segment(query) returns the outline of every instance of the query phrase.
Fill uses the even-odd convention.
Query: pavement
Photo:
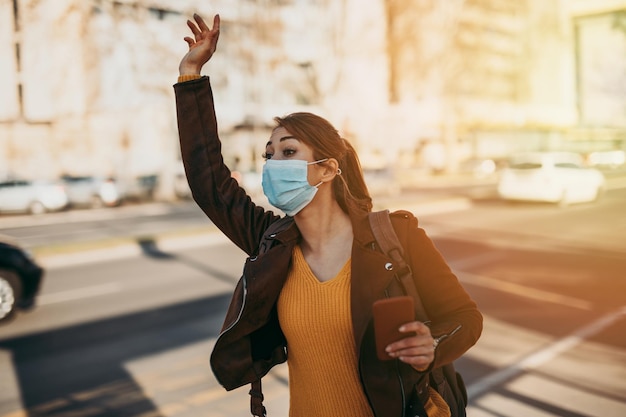
[[[475,204],[476,200],[494,198],[495,182],[446,177],[433,178],[416,189],[409,190],[397,195],[374,195],[375,209],[403,209],[411,211],[419,216],[467,209]],[[143,252],[135,238],[130,237],[97,242],[81,246],[60,244],[33,248],[40,262],[47,268],[54,268],[119,258],[138,256]],[[67,211],[39,216],[0,216],[0,234],[3,229],[40,225],[76,223],[87,221],[110,220],[125,216],[129,218],[143,215],[148,216],[168,213],[174,203],[155,202],[144,204],[131,205],[108,209]],[[202,246],[209,246],[228,242],[226,238],[211,224],[192,230],[174,230],[154,235],[155,242],[161,250],[167,251]],[[248,397],[247,386],[232,392],[227,392],[219,387],[200,393],[191,400],[198,404],[204,404],[211,415],[219,416],[247,415]],[[271,415],[288,415],[287,367],[282,365],[274,368],[264,380],[265,405]],[[144,366],[153,373],[160,372],[164,376],[171,375],[170,363],[160,357],[143,364],[135,364],[131,366]],[[155,403],[165,415],[174,415],[176,410],[193,409],[186,403],[161,403],[154,397]],[[200,358],[209,348],[210,340],[188,348],[198,350]],[[612,180],[610,188],[626,188],[626,176]],[[487,416],[483,411],[471,407],[467,409],[474,417]],[[189,351],[171,353],[189,358]],[[149,388],[149,381],[144,384]],[[478,389],[474,385],[470,389]],[[506,367],[505,372],[511,371]]]

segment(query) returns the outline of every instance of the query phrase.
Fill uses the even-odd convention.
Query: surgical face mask
[[[326,161],[326,159],[310,162],[303,160],[278,160],[268,159],[263,167],[262,182],[263,192],[273,206],[279,209],[289,216],[293,216],[301,210],[312,201],[322,182],[314,186],[310,185],[307,179],[308,171],[308,165],[315,164]]]

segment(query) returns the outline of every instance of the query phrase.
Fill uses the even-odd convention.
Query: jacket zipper
[[[457,333],[462,327],[462,326],[460,323],[458,326],[449,333],[448,334],[444,334],[436,338],[434,338],[434,344],[435,348],[445,339],[450,337]]]
[[[216,340],[216,344],[222,336],[235,326],[240,320],[246,303],[247,293],[247,281],[245,276],[243,276],[242,279],[243,284],[242,287],[243,292],[242,297],[242,304],[237,316],[237,318],[225,329],[221,332]]]

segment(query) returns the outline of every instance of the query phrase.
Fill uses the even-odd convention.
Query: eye
[[[283,154],[285,157],[289,157],[294,155],[296,152],[296,150],[295,149],[287,148],[283,150]]]
[[[271,158],[273,155],[273,154],[268,152],[264,152],[261,156],[266,160],[271,159]]]

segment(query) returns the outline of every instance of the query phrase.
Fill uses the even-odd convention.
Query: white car
[[[0,212],[29,212],[33,214],[40,214],[49,211],[57,211],[66,208],[68,204],[68,197],[64,188],[61,184],[51,181],[34,181],[28,180],[15,179],[1,182],[0,183]]]
[[[111,178],[104,178],[93,176],[76,176],[64,175],[61,178],[65,186],[70,205],[76,207],[87,206],[85,207],[99,208],[105,206],[111,207],[119,205],[122,199],[121,191],[119,186],[115,180]]]
[[[516,200],[550,202],[566,205],[570,203],[574,203],[594,201],[602,194],[605,183],[605,179],[602,173],[595,169],[586,167],[581,155],[569,152],[537,152],[516,155],[511,158],[508,166],[502,171],[498,185],[498,193],[501,198],[508,200]]]

